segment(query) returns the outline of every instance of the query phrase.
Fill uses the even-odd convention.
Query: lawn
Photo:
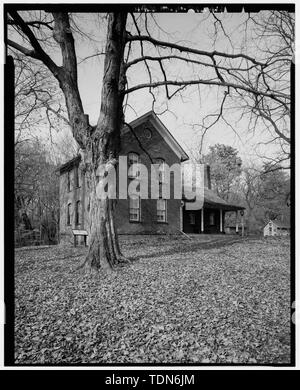
[[[188,240],[182,237],[172,238],[163,236],[145,237],[121,238],[124,254],[134,259],[131,265],[122,268],[105,277],[101,274],[91,276],[75,270],[84,257],[86,249],[81,247],[57,246],[47,248],[16,250],[15,261],[15,360],[16,364],[99,363],[208,363],[281,364],[290,362],[290,268],[289,242],[287,238],[246,240],[221,246],[212,245],[208,247],[198,236]]]

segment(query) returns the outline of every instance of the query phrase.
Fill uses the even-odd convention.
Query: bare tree
[[[244,21],[245,29],[245,47],[250,47],[258,62],[262,62],[260,66],[239,67],[239,71],[234,71],[228,68],[225,71],[226,78],[230,74],[238,84],[242,84],[250,90],[242,90],[238,88],[230,88],[225,92],[217,112],[206,115],[198,126],[202,132],[201,149],[203,145],[203,140],[208,130],[220,122],[231,127],[234,132],[239,133],[235,128],[240,125],[241,120],[246,120],[248,124],[248,130],[252,135],[261,130],[263,136],[269,140],[259,144],[265,146],[276,145],[277,154],[275,158],[259,153],[260,158],[272,163],[269,168],[284,166],[289,169],[291,135],[290,134],[291,118],[291,73],[293,72],[295,29],[295,14],[285,11],[268,11],[246,16]],[[224,34],[232,46],[230,34],[226,32],[225,28],[221,20],[212,12],[212,17],[216,19],[219,29],[216,34]],[[231,123],[230,115],[240,112],[239,119],[234,127]],[[251,90],[263,91],[267,93],[252,93]],[[222,76],[224,78],[224,70],[220,69]],[[251,30],[252,35],[248,36]]]
[[[15,67],[15,91],[14,95],[15,99],[15,146],[22,142],[26,142],[26,140],[36,138],[41,127],[46,123],[49,128],[51,138],[52,136],[52,130],[58,131],[63,123],[69,125],[64,105],[61,92],[51,74],[48,70],[36,63],[29,57],[23,56],[16,52],[11,51],[14,57]]]
[[[120,250],[115,228],[113,214],[113,202],[109,199],[98,199],[96,192],[97,182],[104,178],[98,171],[99,164],[105,164],[108,168],[116,165],[120,147],[120,130],[124,123],[123,107],[128,95],[142,89],[148,89],[154,99],[153,89],[164,88],[168,101],[188,87],[200,85],[207,85],[222,88],[228,97],[232,95],[247,96],[255,102],[256,107],[280,107],[289,111],[290,99],[289,91],[270,88],[269,81],[265,82],[267,75],[272,75],[271,69],[278,60],[269,61],[263,58],[258,59],[241,51],[239,53],[203,50],[156,38],[150,32],[147,13],[142,14],[112,13],[108,14],[104,67],[104,76],[102,81],[101,104],[97,126],[91,126],[88,117],[84,111],[78,86],[77,63],[74,36],[70,15],[65,12],[56,12],[43,15],[42,19],[34,20],[27,14],[22,15],[15,11],[9,11],[9,22],[15,29],[8,40],[8,45],[18,51],[43,63],[57,80],[65,98],[69,121],[75,138],[81,149],[83,167],[87,175],[90,188],[90,243],[85,265],[88,270],[101,268],[109,270],[120,262],[126,261]],[[184,65],[197,67],[197,73],[186,72],[192,77],[172,76],[172,72],[165,67],[168,62],[176,63],[180,68]],[[135,66],[145,64],[145,82],[132,85],[130,81]],[[60,49],[63,64],[59,67],[50,56],[49,42],[54,40]],[[42,35],[41,30],[45,30],[51,35]],[[141,54],[136,56],[138,46]],[[261,99],[265,104],[261,106]]]
[[[228,145],[220,144],[216,144],[209,147],[209,152],[201,158],[200,162],[207,163],[210,167],[210,171],[212,186],[213,188],[220,197],[227,201],[231,200],[230,198],[232,190],[240,176],[242,171],[242,161],[238,154],[238,150]]]

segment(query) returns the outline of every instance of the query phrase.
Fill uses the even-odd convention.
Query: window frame
[[[141,221],[141,200],[140,196],[134,195],[136,196],[130,197],[129,198],[128,208],[129,214],[129,222],[132,223],[140,223]],[[138,207],[133,207],[131,206],[131,202],[137,199],[138,201]],[[137,215],[137,219],[132,219],[132,214],[136,214],[136,213],[132,213],[131,210],[137,210]]]
[[[67,191],[70,192],[71,192],[72,189],[71,184],[71,170],[68,170],[67,173]]]
[[[159,184],[163,184],[166,183],[166,170],[165,168],[166,164],[165,159],[164,159],[160,157],[155,159],[155,164],[159,164],[158,171],[158,176]]]
[[[131,174],[130,173],[130,169],[132,165],[136,164],[137,168],[140,163],[140,155],[137,153],[132,151],[127,154],[127,159],[128,167],[127,165],[128,171],[128,175],[127,173],[128,179],[139,179],[139,171],[138,169],[136,173],[135,171],[135,175]],[[136,161],[131,163],[130,155],[132,155],[136,156]]]
[[[71,218],[72,213],[71,211],[72,203],[70,202],[68,203],[67,204],[67,225],[70,226],[72,225]]]
[[[80,188],[81,184],[80,186],[80,179],[79,174],[80,176],[80,171],[78,166],[76,166],[74,170],[74,184],[75,188]]]
[[[166,223],[168,222],[167,217],[167,199],[162,198],[158,198],[156,204],[156,222],[159,223]],[[164,203],[164,209],[159,209],[158,206],[161,201],[165,202]],[[159,219],[160,212],[162,216],[163,215],[164,215],[164,219]]]
[[[81,201],[79,200],[77,200],[75,206],[75,225],[80,225],[81,223],[81,218],[80,214],[82,213],[80,213],[81,209],[80,211],[81,205]]]

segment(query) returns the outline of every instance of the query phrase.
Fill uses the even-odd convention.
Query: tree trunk
[[[123,123],[123,93],[126,81],[123,63],[126,28],[126,14],[122,13],[114,13],[109,15],[105,62],[104,65],[104,75],[101,96],[101,106],[99,119],[97,125],[92,132],[85,151],[85,155],[88,161],[87,168],[89,176],[90,205],[89,222],[89,248],[84,265],[86,269],[98,271],[100,268],[106,271],[112,270],[115,266],[126,261],[120,250],[117,233],[115,228],[113,212],[114,208],[114,199],[98,199],[96,189],[98,183],[102,179],[97,171],[100,164],[115,164],[120,150],[120,130]]]
[[[90,201],[89,224],[89,247],[87,256],[83,264],[84,268],[89,271],[98,271],[101,269],[107,273],[119,265],[129,262],[121,253],[114,221],[114,200],[109,198],[103,199],[99,199],[96,190],[96,186],[97,180],[91,180],[92,182],[90,186]]]

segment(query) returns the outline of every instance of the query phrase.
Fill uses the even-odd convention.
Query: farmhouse
[[[174,175],[170,174],[170,198],[148,199],[133,198],[117,199],[115,212],[116,224],[119,234],[174,234],[180,231],[187,233],[225,233],[224,220],[226,211],[238,211],[245,208],[241,206],[227,203],[213,192],[211,188],[210,173],[209,167],[207,165],[204,170],[204,201],[198,209],[189,206],[195,201],[185,196],[179,199],[174,196]],[[129,166],[135,163],[142,164],[150,169],[151,162],[149,156],[153,162],[159,165],[161,185],[164,179],[164,165],[171,167],[175,164],[183,164],[190,158],[152,110],[130,123],[130,127],[124,127],[121,133],[121,150],[120,155],[127,156]],[[81,156],[77,156],[60,167],[60,231],[61,239],[72,234],[72,229],[86,229],[88,225],[88,217],[90,209],[87,182],[80,167]],[[133,180],[136,176],[128,173],[128,181]],[[149,193],[151,184],[149,181]]]
[[[290,233],[290,225],[286,223],[282,223],[281,221],[271,220],[269,220],[269,221],[265,226],[263,230],[264,237],[265,236],[278,236],[289,235]]]

